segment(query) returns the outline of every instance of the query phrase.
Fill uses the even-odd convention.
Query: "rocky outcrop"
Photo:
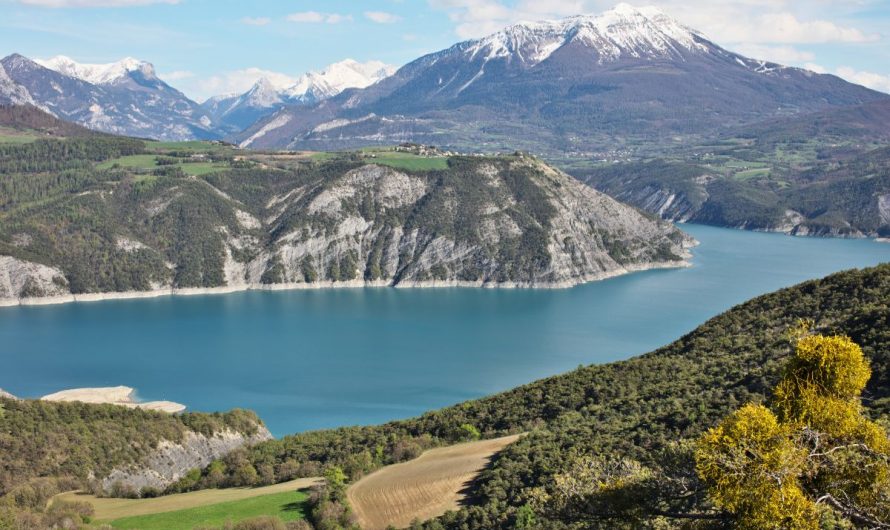
[[[430,178],[372,164],[358,168],[318,190],[297,190],[294,197],[269,224],[275,238],[271,249],[260,257],[265,267],[249,266],[254,275],[247,282],[298,284],[365,280],[391,285],[458,284],[539,287],[565,286],[650,267],[683,265],[693,241],[669,224],[649,218],[630,206],[619,203],[530,157],[513,157],[504,159],[466,162],[451,179]]]
[[[50,297],[69,294],[68,283],[64,274],[60,269],[7,256],[0,256],[0,300],[12,298]]]
[[[681,222],[687,222],[699,211],[700,205],[691,201],[685,192],[653,186],[647,186],[638,190],[632,190],[620,194],[615,197],[626,203],[635,205],[644,210],[652,213],[666,220]],[[700,193],[706,196],[706,192],[702,189]]]
[[[104,492],[127,491],[138,493],[147,488],[162,490],[179,480],[191,469],[204,468],[214,460],[222,457],[234,450],[245,446],[249,446],[272,438],[270,432],[261,425],[253,435],[248,435],[229,429],[209,436],[191,431],[186,432],[181,442],[162,441],[153,453],[140,464],[115,469],[100,481]]]

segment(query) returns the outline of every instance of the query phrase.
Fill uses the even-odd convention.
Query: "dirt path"
[[[309,488],[323,480],[319,478],[305,478],[269,486],[254,488],[235,488],[203,490],[148,499],[99,498],[79,492],[67,492],[55,496],[53,500],[90,502],[95,509],[94,519],[101,521],[109,521],[124,517],[144,515],[174,511],[255,497],[265,495]]]
[[[363,530],[384,530],[389,524],[403,529],[416,518],[423,520],[435,517],[459,507],[459,502],[464,496],[462,492],[469,484],[488,464],[492,456],[517,439],[520,435],[516,435],[496,439],[474,442],[430,450],[414,460],[385,467],[365,477],[348,488],[347,496]]]

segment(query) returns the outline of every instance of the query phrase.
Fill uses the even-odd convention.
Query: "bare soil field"
[[[211,505],[224,502],[234,501],[266,495],[306,489],[321,482],[322,478],[304,478],[269,486],[254,488],[235,488],[202,490],[147,499],[100,498],[80,492],[67,492],[56,496],[53,500],[71,501],[86,501],[93,505],[95,510],[94,519],[100,521],[109,521],[127,517],[153,514]]]
[[[347,497],[363,530],[383,530],[390,525],[400,528],[406,527],[416,518],[423,520],[442,515],[447,511],[457,509],[461,500],[465,497],[463,491],[488,464],[492,456],[521,436],[516,435],[496,439],[485,440],[429,450],[415,460],[385,467],[363,478],[348,488]]]

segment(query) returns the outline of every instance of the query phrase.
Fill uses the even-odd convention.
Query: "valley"
[[[706,144],[648,150],[613,161],[568,159],[554,160],[555,164],[601,191],[666,219],[746,229],[774,231],[798,235],[844,237],[886,237],[889,232],[890,168],[889,131],[885,125],[890,106],[886,101],[803,117],[788,118],[738,130]]]
[[[623,4],[586,14],[597,2],[456,1],[238,2],[195,0],[15,0],[0,6],[0,451],[0,530],[873,530],[890,527],[890,82],[886,67],[888,7],[880,3],[759,2]]]

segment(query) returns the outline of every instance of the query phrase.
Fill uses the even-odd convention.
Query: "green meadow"
[[[304,492],[284,492],[239,500],[180,510],[147,515],[123,518],[110,522],[113,528],[127,530],[188,530],[202,526],[221,526],[229,522],[237,522],[242,520],[265,515],[280,517],[285,522],[304,518],[304,504],[308,497]]]

